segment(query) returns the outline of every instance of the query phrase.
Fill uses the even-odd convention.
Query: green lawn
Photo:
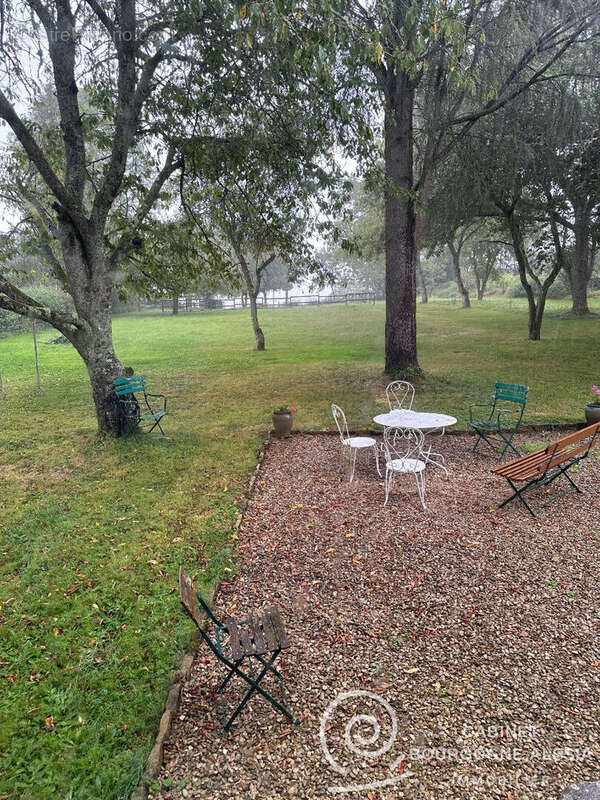
[[[228,552],[239,501],[274,406],[289,402],[297,406],[296,428],[331,428],[329,405],[333,400],[345,406],[351,427],[365,427],[384,404],[382,304],[269,310],[261,315],[269,350],[256,354],[246,312],[213,312],[177,317],[154,315],[116,318],[114,325],[116,349],[123,362],[148,377],[151,389],[168,394],[170,414],[165,423],[171,440],[97,442],[91,398],[84,366],[70,346],[49,346],[50,330],[40,333],[41,394],[35,388],[32,344],[29,335],[0,340],[0,369],[8,398],[0,401],[0,571],[0,795],[30,800],[41,798],[123,798],[138,783],[173,672],[191,631],[179,609],[175,590],[177,565],[182,562],[206,583],[236,567]],[[568,320],[550,303],[541,343],[527,342],[523,306],[495,304],[469,310],[434,303],[419,309],[420,361],[427,374],[416,400],[417,407],[453,413],[464,427],[469,403],[487,396],[495,378],[531,386],[527,421],[581,420],[590,384],[599,382],[597,349],[600,338],[600,318]]]

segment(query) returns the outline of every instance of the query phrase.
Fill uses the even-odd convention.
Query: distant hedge
[[[73,304],[71,298],[65,293],[59,289],[52,286],[41,284],[27,286],[21,287],[22,291],[45,305],[49,306],[58,310],[69,312],[73,312]],[[7,336],[14,335],[25,332],[31,329],[31,321],[17,314],[0,308],[0,336]]]

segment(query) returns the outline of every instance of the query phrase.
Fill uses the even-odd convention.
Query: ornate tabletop
[[[424,412],[418,412],[406,409],[396,409],[389,412],[376,415],[373,419],[374,422],[385,427],[394,427],[424,430],[442,428],[448,427],[457,423],[457,419],[452,416],[440,413]]]

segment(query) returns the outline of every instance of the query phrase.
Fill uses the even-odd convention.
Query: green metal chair
[[[160,423],[162,418],[167,415],[167,399],[165,395],[148,393],[146,389],[146,382],[144,376],[120,377],[114,380],[114,390],[117,397],[121,434],[125,437],[132,433],[136,436],[136,431],[140,425],[146,423],[150,425],[148,433],[152,432],[157,426],[164,437],[164,432]],[[161,398],[163,402],[163,408],[159,410],[152,409],[148,398]],[[143,401],[137,399],[136,392],[143,396]]]
[[[179,574],[179,594],[182,607],[195,623],[203,639],[216,657],[229,671],[217,690],[220,696],[223,719],[223,732],[219,735],[224,736],[252,696],[257,692],[294,723],[298,724],[289,707],[282,675],[273,665],[282,650],[290,646],[279,612],[273,607],[257,614],[251,614],[247,619],[239,621],[228,618],[224,624],[219,621],[197,591],[191,579],[180,565]],[[227,720],[223,693],[230,680],[235,674],[249,685],[249,689]],[[279,683],[283,701],[283,705],[259,685],[268,672],[274,674]],[[214,638],[210,636],[203,621],[198,617],[198,602],[214,627]],[[258,676],[254,676],[252,658],[259,662]],[[241,667],[245,658],[249,661],[250,675]]]
[[[520,426],[526,405],[529,387],[518,385],[496,382],[490,403],[479,403],[471,404],[469,408],[469,425],[479,435],[472,451],[476,450],[481,441],[484,441],[499,454],[498,460],[501,460],[509,448],[518,456],[522,455],[514,445],[512,441]],[[489,409],[489,415],[483,420],[475,420],[472,412],[474,408]],[[499,444],[500,450],[496,449]]]

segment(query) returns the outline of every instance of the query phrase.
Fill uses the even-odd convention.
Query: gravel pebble
[[[362,460],[352,485],[340,469],[339,440],[332,436],[296,436],[270,446],[238,536],[239,575],[220,588],[215,614],[242,617],[246,611],[275,603],[281,610],[293,645],[279,660],[299,726],[293,726],[261,698],[253,698],[225,739],[219,738],[221,719],[215,688],[224,672],[204,646],[200,647],[190,680],[184,687],[180,711],[165,747],[164,766],[151,800],[249,798],[311,798],[360,796],[376,800],[391,798],[553,800],[574,783],[597,780],[600,773],[600,465],[597,453],[585,462],[575,476],[584,494],[569,494],[532,519],[517,502],[497,511],[498,503],[507,496],[508,484],[490,473],[494,455],[471,453],[471,436],[436,437],[433,449],[445,455],[451,477],[431,467],[426,470],[427,512],[420,508],[412,477],[400,476],[384,509],[384,487],[373,466]],[[319,734],[322,715],[340,693],[361,691],[331,709],[325,727],[326,757]],[[344,737],[346,730],[355,749],[373,751],[392,740],[388,749],[378,757],[361,756],[348,748]],[[230,709],[244,690],[233,682],[226,695]],[[364,692],[371,692],[389,703],[397,720],[396,736],[388,709]],[[534,435],[541,444],[557,435]]]

